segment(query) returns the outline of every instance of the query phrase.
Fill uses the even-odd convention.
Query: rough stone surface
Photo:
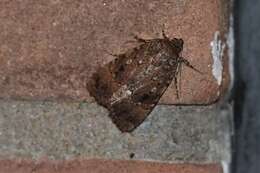
[[[16,161],[4,160],[0,161],[0,173],[29,173],[27,172],[36,173],[83,173],[87,172],[94,173],[222,173],[222,169],[220,165],[216,164],[206,164],[202,165],[190,164],[167,164],[148,162],[124,161],[93,160],[81,160],[77,160],[69,161],[52,161],[44,160],[35,162],[26,160],[14,160]]]
[[[181,37],[185,41],[183,54],[191,63],[202,71],[205,75],[200,75],[187,68],[183,68],[181,87],[181,99],[176,100],[175,90],[173,85],[167,90],[160,103],[173,104],[206,104],[214,102],[222,92],[212,74],[212,60],[210,43],[213,39],[216,31],[223,31],[226,21],[222,19],[226,14],[222,8],[222,1],[210,0],[175,0],[171,1],[157,0],[135,0],[131,1],[117,0],[110,1],[102,0],[93,0],[85,1],[77,0],[71,1],[49,0],[28,0],[18,1],[0,0],[0,91],[0,98],[44,100],[75,100],[80,101],[84,100],[91,101],[86,88],[86,84],[90,76],[97,67],[113,59],[108,53],[120,53],[137,45],[133,41],[133,34],[146,38],[154,38],[161,37],[161,32],[163,28],[169,37]],[[226,70],[223,75],[227,76]],[[224,88],[228,85],[226,81]]]
[[[0,101],[0,158],[5,159],[10,158],[22,158],[37,159],[43,157],[47,157],[51,159],[70,159],[79,157],[94,158],[127,159],[164,161],[171,162],[195,162],[199,163],[208,162],[218,162],[229,157],[229,116],[226,109],[220,111],[217,106],[201,107],[186,107],[164,106],[157,106],[144,123],[131,133],[121,133],[110,120],[105,109],[95,104],[81,103],[75,103],[33,102]]]

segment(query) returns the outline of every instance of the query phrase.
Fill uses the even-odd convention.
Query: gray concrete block
[[[229,107],[222,109],[215,105],[211,106],[174,106],[158,105],[141,126],[131,133],[121,133],[110,120],[108,116],[108,112],[103,108],[94,103],[66,103],[44,102],[8,101],[0,100],[0,158],[31,158],[36,159],[47,156],[52,159],[71,159],[76,157],[95,158],[153,160],[171,162],[217,162],[229,159],[229,143],[230,127],[229,123],[230,115]]]

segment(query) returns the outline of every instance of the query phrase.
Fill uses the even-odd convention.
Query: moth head
[[[174,39],[170,40],[171,44],[176,50],[176,51],[181,52],[183,50],[183,46],[184,42],[182,39],[172,38]]]

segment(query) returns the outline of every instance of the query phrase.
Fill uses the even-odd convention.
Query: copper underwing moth
[[[180,54],[183,48],[184,40],[175,38],[171,39],[166,36],[164,32],[162,32],[163,38],[159,38],[147,40],[135,36],[135,38],[140,44],[140,45],[124,53],[116,55],[114,60],[103,66],[98,68],[87,83],[87,88],[91,96],[95,98],[96,102],[109,110],[109,116],[117,127],[123,132],[130,132],[140,125],[155,107],[161,97],[173,80],[174,82],[178,99],[177,75],[180,73],[182,63],[187,66],[200,73],[199,71],[190,64],[188,60],[180,56]]]

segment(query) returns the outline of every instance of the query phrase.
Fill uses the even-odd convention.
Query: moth
[[[131,132],[142,123],[154,108],[172,81],[173,79],[175,85],[177,97],[178,98],[177,76],[181,70],[181,65],[183,64],[200,73],[200,71],[193,67],[188,60],[187,60],[179,55],[183,49],[184,40],[176,38],[171,39],[166,36],[164,32],[162,32],[163,38],[159,38],[147,40],[135,36],[136,41],[140,43],[140,45],[121,54],[112,55],[116,57],[114,60],[103,66],[98,68],[96,72],[91,77],[87,84],[87,88],[91,96],[95,98],[96,102],[109,110],[109,116],[117,127],[123,132]]]

